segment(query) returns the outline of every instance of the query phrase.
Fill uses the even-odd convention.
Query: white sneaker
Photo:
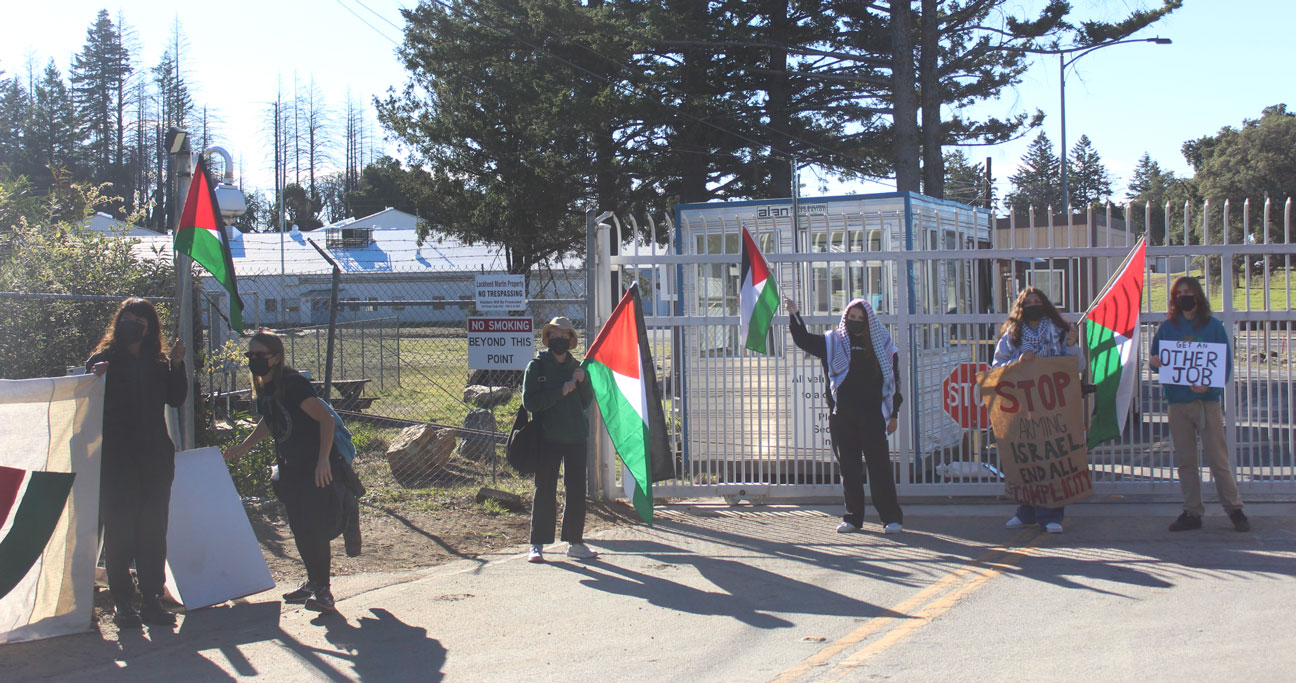
[[[1045,529],[1048,533],[1055,534],[1059,534],[1063,532],[1063,528],[1061,524],[1056,522],[1052,523],[1045,524]]]
[[[1009,529],[1016,529],[1023,528],[1026,524],[1015,515],[1005,523],[1005,527]]]
[[[544,562],[542,551],[542,545],[536,544],[530,545],[530,550],[528,556],[528,562],[535,563],[540,563]]]
[[[598,553],[587,546],[583,543],[571,543],[567,551],[567,556],[577,559],[593,559],[597,557]]]
[[[902,532],[903,530],[902,524],[897,522],[893,522],[885,525],[883,532],[885,534],[897,534]]]
[[[843,521],[836,527],[836,532],[840,534],[859,532],[860,528],[846,521]]]

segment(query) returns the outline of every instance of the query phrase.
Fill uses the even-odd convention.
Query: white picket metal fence
[[[851,298],[868,296],[900,348],[904,397],[899,430],[889,439],[900,495],[992,495],[1002,492],[994,440],[979,419],[967,371],[989,362],[999,329],[1018,290],[1031,284],[1047,291],[1068,320],[1079,320],[1147,225],[1152,225],[1142,306],[1137,398],[1123,436],[1090,452],[1097,493],[1177,496],[1177,470],[1160,387],[1145,361],[1173,279],[1186,273],[1200,277],[1217,315],[1233,334],[1236,362],[1225,400],[1228,442],[1243,495],[1289,498],[1296,494],[1296,398],[1292,384],[1296,321],[1292,203],[1181,207],[1109,206],[1102,212],[993,219],[987,211],[906,193],[869,196],[681,206],[661,223],[609,216],[591,222],[591,322],[601,325],[624,285],[640,281],[677,461],[678,479],[654,486],[657,497],[838,498],[841,490],[828,436],[821,367],[792,343],[783,309],[775,319],[770,355],[746,352],[737,336],[738,232],[746,223],[775,272],[781,294],[797,300],[812,331],[834,323]],[[592,462],[594,490],[604,497],[620,496],[619,467],[604,437]]]

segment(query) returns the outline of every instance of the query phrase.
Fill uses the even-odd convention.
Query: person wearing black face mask
[[[544,562],[543,545],[554,542],[554,527],[556,519],[556,487],[560,464],[563,470],[565,499],[561,539],[569,543],[567,556],[583,560],[593,559],[598,554],[586,546],[583,537],[586,509],[586,459],[589,424],[586,412],[593,397],[593,391],[579,362],[571,353],[576,341],[576,329],[567,317],[555,317],[541,329],[541,341],[548,348],[528,364],[524,374],[522,403],[540,425],[541,436],[540,457],[535,476],[536,489],[531,520],[529,562]]]
[[[87,363],[86,370],[105,378],[100,504],[106,571],[115,608],[113,619],[119,628],[138,628],[144,623],[164,627],[174,626],[177,618],[160,603],[165,579],[166,539],[175,450],[165,424],[165,406],[181,406],[186,396],[185,345],[177,338],[171,346],[169,356],[163,352],[159,319],[155,307],[145,299],[131,298],[123,302]],[[134,563],[141,600],[139,611],[134,607],[135,581],[129,571]]]
[[[1038,357],[1076,356],[1078,364],[1083,361],[1078,344],[1078,327],[1065,321],[1044,292],[1036,287],[1028,287],[1019,293],[1011,312],[1001,329],[1001,335],[996,345],[992,368],[1015,362],[1028,362]],[[1011,530],[1036,523],[1050,533],[1061,533],[1063,529],[1064,509],[1019,504],[1016,513],[1004,525]]]
[[[791,336],[798,347],[821,360],[830,391],[825,392],[830,414],[830,432],[834,451],[839,465],[846,511],[837,528],[838,534],[860,531],[865,516],[866,502],[863,485],[865,466],[868,471],[869,488],[885,534],[902,532],[903,513],[898,501],[887,437],[898,429],[897,417],[903,398],[898,389],[900,381],[898,349],[865,299],[855,299],[847,305],[837,326],[821,335],[810,333],[800,316],[798,304],[785,298]]]
[[[1185,502],[1183,512],[1169,527],[1169,531],[1200,530],[1205,509],[1201,495],[1201,481],[1198,443],[1212,474],[1222,506],[1237,531],[1249,531],[1251,526],[1245,514],[1227,449],[1222,401],[1223,387],[1162,385],[1169,413],[1168,421],[1173,445],[1179,464],[1179,477]],[[1213,316],[1210,304],[1199,281],[1187,276],[1176,279],[1172,287],[1167,319],[1160,324],[1151,344],[1149,364],[1154,370],[1163,366],[1160,356],[1161,346],[1181,342],[1200,342],[1222,344],[1227,348],[1226,382],[1231,379],[1233,351],[1229,336],[1221,321]]]
[[[293,536],[308,578],[298,588],[282,595],[286,603],[304,605],[307,610],[332,613],[335,609],[331,586],[331,540],[341,534],[349,557],[360,553],[359,512],[354,490],[345,483],[355,474],[333,447],[335,421],[327,406],[316,396],[313,386],[301,373],[285,364],[283,341],[276,335],[261,330],[249,339],[247,357],[257,409],[262,418],[243,442],[226,450],[223,456],[234,463],[267,436],[273,436],[278,477],[272,479],[273,490],[284,506]]]

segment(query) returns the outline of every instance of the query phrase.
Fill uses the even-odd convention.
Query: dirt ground
[[[333,542],[332,572],[337,576],[374,572],[379,573],[405,571],[434,566],[458,559],[471,559],[483,553],[528,543],[530,511],[491,514],[471,499],[448,501],[435,511],[425,512],[361,501],[362,555],[354,558],[346,557],[340,537]],[[305,576],[282,506],[277,501],[249,502],[245,506],[273,578],[279,586],[296,586]],[[624,503],[603,504],[591,502],[588,507],[585,533],[590,534],[612,526],[637,523],[633,510]],[[96,595],[97,617],[101,633],[107,638],[115,638],[116,628],[111,619],[112,603],[106,589],[101,588]]]

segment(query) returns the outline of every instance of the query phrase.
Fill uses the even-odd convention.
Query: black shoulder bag
[[[537,422],[531,420],[529,412],[520,405],[515,420],[507,441],[506,452],[509,465],[521,475],[531,475],[536,472],[539,458],[540,426]]]

